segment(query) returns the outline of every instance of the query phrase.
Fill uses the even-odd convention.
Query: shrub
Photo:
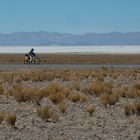
[[[139,116],[140,114],[140,102],[136,103],[135,102],[136,112]]]
[[[95,113],[95,106],[94,105],[90,105],[86,107],[86,113],[87,111],[90,115],[91,117],[94,111]]]
[[[109,104],[110,100],[109,94],[105,93],[100,95],[100,100],[103,105],[106,106]]]
[[[61,85],[58,83],[51,83],[49,84],[48,84],[47,88],[49,96],[51,94],[61,93],[63,88],[62,85]]]
[[[126,98],[128,93],[130,89],[127,85],[122,85],[120,88],[120,95],[121,97]]]
[[[72,102],[76,102],[79,101],[83,102],[87,100],[87,97],[83,95],[82,95],[78,92],[74,93],[73,95],[69,96],[69,98]]]
[[[46,93],[48,97],[53,103],[57,104],[64,100],[64,98],[68,96],[70,94],[71,90],[68,88],[66,88],[61,85],[57,83],[51,83],[47,86]]]
[[[40,88],[40,94],[45,97],[46,97],[50,94],[49,93],[47,86],[45,87]]]
[[[2,111],[0,111],[0,125],[4,119],[5,115],[6,114]]]
[[[16,101],[21,102],[32,101],[38,104],[39,104],[39,102],[45,95],[45,93],[41,90],[43,89],[37,88],[31,88],[27,87],[29,88],[24,88],[20,85],[16,84],[17,85],[13,85],[11,92],[11,93],[15,99]]]
[[[126,93],[126,97],[133,98],[139,97],[140,95],[140,90],[133,88]]]
[[[70,95],[71,91],[69,88],[68,89],[67,87],[63,88],[63,92],[62,90],[64,97],[68,97]]]
[[[117,101],[118,103],[119,97],[118,93],[113,92],[110,96],[109,99],[109,104],[111,105],[115,105],[116,103]]]
[[[119,97],[119,96],[117,92],[114,92],[110,94],[105,93],[100,95],[100,100],[103,105],[107,107],[107,105],[115,105],[116,103],[117,101],[118,103]]]
[[[33,92],[36,90],[32,89],[26,89],[19,85],[18,85],[12,88],[12,95],[14,96],[15,100],[19,102],[23,102],[30,101],[33,96]]]
[[[138,90],[140,90],[140,82],[138,82],[134,84],[133,87]]]
[[[114,82],[111,81],[103,83],[103,88],[104,86],[103,92],[106,93],[112,93],[113,83]]]
[[[37,109],[37,113],[40,118],[44,121],[48,121],[49,119],[53,117],[54,114],[52,108],[48,107],[50,106],[44,106],[46,107],[41,107]]]
[[[99,72],[97,76],[97,81],[102,82],[104,81],[104,78],[108,75],[104,72]]]
[[[94,95],[99,96],[103,91],[103,84],[99,82],[95,82],[97,83],[93,83],[89,85],[88,90],[90,94],[96,94]]]
[[[96,96],[100,96],[101,94],[106,92],[107,93],[111,93],[112,91],[112,86],[113,88],[112,83],[113,82],[107,82],[105,83],[97,81],[95,83],[91,83],[88,87],[87,89],[90,94],[95,94]]]
[[[28,100],[31,100],[38,105],[41,105],[39,103],[42,98],[44,97],[44,92],[43,94],[42,89],[37,88],[35,89],[30,89],[28,92],[29,96],[30,95]]]
[[[58,104],[58,107],[61,112],[61,113],[65,113],[66,110],[66,106],[64,102],[62,102]]]
[[[80,95],[81,94],[78,93],[74,94],[70,96],[69,95],[69,99],[73,102],[81,101],[80,100]]]
[[[48,96],[51,101],[55,104],[57,104],[64,100],[64,97],[62,93],[57,93],[55,94],[51,94]]]
[[[20,83],[22,80],[22,76],[18,74],[19,75],[15,75],[13,80],[15,81],[13,82]]]
[[[0,95],[4,93],[4,87],[2,82],[0,82]]]
[[[16,118],[16,114],[14,113],[10,113],[12,114],[8,114],[6,118],[6,122],[10,125],[13,126],[15,126]]]
[[[136,110],[136,106],[133,104],[127,104],[126,106],[125,104],[124,110],[126,115],[129,116],[130,114],[134,114]]]
[[[83,95],[80,95],[80,101],[83,102],[87,101],[88,100],[87,96]]]

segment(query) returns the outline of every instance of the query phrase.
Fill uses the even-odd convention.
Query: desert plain
[[[30,69],[30,66],[25,69],[4,69],[0,68],[0,140],[75,140],[140,140],[140,66],[139,68],[140,60],[140,54],[131,55],[133,54],[125,55],[104,55],[102,54],[96,55],[56,54],[55,55],[49,54],[39,54],[42,64],[63,64],[63,67],[58,69],[54,67],[50,68],[40,67],[34,67],[34,69]],[[0,59],[1,63],[18,65],[23,63],[23,54],[1,54]],[[65,67],[65,64],[72,64],[76,67],[76,64],[81,64],[85,68],[79,67],[75,68],[73,67]],[[94,65],[95,64],[106,64],[103,66],[97,67],[85,67],[86,64]],[[119,67],[120,63],[122,65],[127,65],[127,67]],[[118,67],[113,67],[113,65],[118,65]]]

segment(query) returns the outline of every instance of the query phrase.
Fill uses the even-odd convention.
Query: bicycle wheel
[[[34,60],[34,64],[40,64],[41,61],[39,57],[35,57]]]
[[[29,57],[30,56],[26,55],[24,57],[24,64],[28,64],[29,62]]]

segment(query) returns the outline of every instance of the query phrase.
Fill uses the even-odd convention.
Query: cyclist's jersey
[[[33,57],[36,55],[33,51],[34,50],[30,50],[29,54],[32,58]]]

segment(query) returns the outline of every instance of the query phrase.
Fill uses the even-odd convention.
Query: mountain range
[[[131,32],[123,33],[119,32],[101,33],[96,33],[78,34],[62,33],[54,32],[50,33],[52,32],[38,31],[40,32],[18,32],[7,34],[0,34],[0,46],[19,45],[33,45],[37,46],[54,45],[95,45],[140,45],[140,32]]]

